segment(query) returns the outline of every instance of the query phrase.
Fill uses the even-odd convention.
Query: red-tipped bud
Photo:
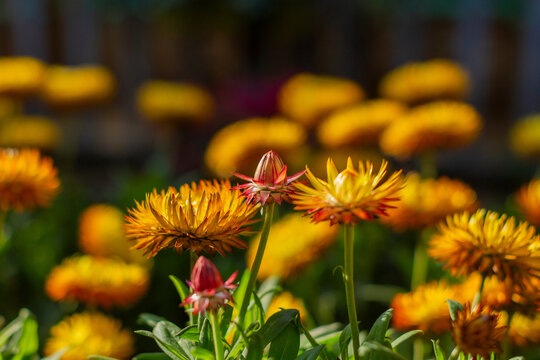
[[[216,266],[209,260],[203,256],[200,256],[196,262],[192,270],[191,279],[191,284],[193,289],[198,292],[206,290],[219,288],[223,285],[223,281],[221,276]]]
[[[280,158],[278,154],[273,151],[269,151],[263,155],[259,163],[255,172],[254,180],[270,186],[274,185],[279,176],[285,167],[284,161]]]
[[[180,305],[184,306],[187,304],[193,304],[193,312],[196,314],[208,311],[216,311],[228,301],[233,302],[230,290],[237,286],[232,284],[238,272],[236,272],[224,282],[216,266],[209,260],[201,255],[196,262],[192,270],[191,281],[187,283],[193,289],[193,293]]]
[[[274,202],[280,204],[284,201],[290,201],[290,196],[294,191],[294,187],[290,184],[306,172],[302,171],[292,176],[287,177],[287,167],[277,153],[273,151],[268,151],[261,159],[257,167],[254,178],[240,174],[234,173],[232,174],[248,182],[248,183],[238,186],[232,189],[239,189],[244,190],[242,195],[246,196],[249,202],[254,201],[262,204]]]

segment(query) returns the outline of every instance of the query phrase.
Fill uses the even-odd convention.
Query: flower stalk
[[[344,236],[345,249],[344,250],[344,269],[343,278],[345,285],[347,305],[348,314],[350,325],[354,359],[359,360],[359,331],[357,317],[355,297],[354,280],[354,225],[349,224],[344,226],[345,231]]]
[[[213,340],[214,344],[215,358],[217,360],[223,360],[224,356],[223,343],[221,337],[221,333],[219,319],[216,311],[209,311],[208,315],[212,329]]]
[[[261,232],[261,237],[258,246],[257,251],[250,273],[248,284],[240,306],[239,317],[239,323],[243,324],[252,293],[254,289],[257,278],[258,272],[260,268],[269,235],[273,217],[275,203],[271,203],[264,207],[263,206],[264,216],[264,220]]]

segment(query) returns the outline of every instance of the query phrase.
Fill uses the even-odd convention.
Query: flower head
[[[42,149],[43,150],[53,150],[58,146],[62,137],[62,132],[59,126],[54,122],[42,116],[18,116],[7,118],[0,126],[0,147],[26,148],[25,147]]]
[[[194,84],[169,82],[167,81],[153,80],[147,82],[140,87],[137,94],[137,105],[140,112],[148,119],[153,122],[205,122],[213,116],[214,110],[214,102],[210,93],[206,90]]]
[[[3,95],[13,97],[22,97],[34,95],[40,90],[44,79],[45,69],[45,65],[39,60],[29,57],[2,57],[0,60],[0,95]]]
[[[295,309],[299,311],[300,321],[305,322],[308,317],[308,313],[302,300],[302,299],[296,297],[286,290],[281,293],[274,295],[266,313],[266,317],[268,318],[272,315],[278,312],[282,309]]]
[[[67,352],[62,355],[61,360],[78,360],[85,359],[91,355],[95,355],[126,360],[135,352],[133,336],[129,330],[123,329],[120,321],[102,314],[93,312],[86,312],[82,313],[77,313],[66,318],[51,328],[51,336],[46,342],[44,352],[47,357],[63,349],[67,348]]]
[[[519,120],[512,128],[510,132],[510,146],[515,153],[522,156],[537,158],[540,154],[540,114],[533,114]]]
[[[41,96],[48,105],[56,109],[63,110],[76,110],[101,105],[109,101],[113,97],[115,90],[115,81],[113,76],[110,71],[103,67],[98,65],[86,65],[77,67],[63,66],[52,66],[47,69],[44,83],[41,92]]]
[[[233,284],[238,272],[233,273],[224,283],[216,266],[202,255],[197,260],[192,270],[191,279],[188,284],[192,289],[194,293],[187,297],[182,305],[193,304],[193,310],[194,314],[204,313],[208,311],[212,311],[216,312],[219,308],[224,306],[228,302],[234,302],[230,291],[238,286]]]
[[[508,306],[512,301],[512,297],[514,293],[510,278],[503,282],[502,282],[495,276],[487,276],[484,280],[481,303],[495,309],[499,310]],[[477,293],[481,285],[482,275],[478,273],[473,273],[466,278],[463,283],[455,285],[458,291],[461,295],[458,301],[462,302],[471,301]],[[457,300],[459,298],[452,298]]]
[[[338,229],[326,223],[320,224],[314,224],[307,218],[295,213],[285,216],[277,222],[272,225],[272,230],[270,233],[264,256],[258,274],[258,279],[262,280],[275,275],[285,278],[291,277],[298,273],[317,260],[336,240]],[[259,241],[258,235],[250,243],[246,256],[247,263],[250,264],[254,261]]]
[[[232,173],[236,176],[248,182],[248,183],[234,187],[233,189],[244,190],[242,195],[246,196],[248,203],[254,201],[264,206],[267,203],[277,202],[280,206],[283,200],[290,202],[290,194],[294,193],[294,188],[291,183],[303,175],[305,171],[302,171],[292,176],[287,177],[287,167],[277,153],[273,151],[268,151],[261,159],[257,167],[255,174],[253,178],[237,173]]]
[[[234,248],[246,248],[245,243],[238,238],[240,234],[249,232],[248,226],[256,220],[251,220],[258,207],[245,201],[238,190],[231,190],[230,182],[226,180],[212,182],[203,180],[198,183],[185,184],[178,190],[171,187],[166,191],[157,192],[156,190],[146,195],[146,200],[142,202],[136,202],[136,207],[129,210],[125,227],[127,237],[135,242],[134,248],[141,249],[150,256],[154,256],[161,250],[165,248],[174,248],[179,253],[184,250],[190,250],[199,253],[203,251],[210,254],[218,252],[223,256]]]
[[[448,310],[447,299],[465,300],[461,295],[460,289],[447,283],[445,280],[435,281],[419,286],[409,293],[401,293],[396,295],[392,301],[391,306],[394,310],[392,319],[394,328],[398,330],[405,331],[415,329],[440,334],[450,329],[450,316]]]
[[[522,186],[516,195],[516,200],[517,204],[521,211],[529,222],[537,226],[540,225],[540,179],[534,179],[528,184]]]
[[[462,99],[465,95],[469,87],[469,80],[467,75],[463,69],[456,63],[445,59],[435,59],[422,62],[409,63],[395,69],[388,73],[382,80],[380,86],[380,94],[384,97],[406,102],[410,104],[443,99]]]
[[[60,265],[54,268],[47,278],[46,287],[47,294],[55,301],[77,301],[92,305],[98,305],[108,308],[113,306],[124,307],[133,304],[146,292],[149,281],[148,271],[142,266],[135,264],[128,264],[123,261],[105,258],[97,258],[87,255],[66,258]]]
[[[481,304],[471,309],[470,303],[466,303],[463,309],[458,310],[456,314],[456,318],[452,323],[452,337],[455,343],[463,353],[475,356],[482,356],[487,360],[491,352],[500,353],[502,350],[500,346],[507,328],[503,323],[499,313],[494,312],[488,307]]]
[[[462,102],[440,101],[417,106],[400,118],[392,122],[384,131],[380,139],[380,146],[385,153],[400,158],[406,158],[419,153],[441,149],[461,147],[473,141],[478,135],[482,126],[481,118],[473,107]]]
[[[295,210],[302,210],[311,216],[312,221],[317,222],[329,220],[333,224],[340,223],[344,224],[357,223],[362,220],[370,220],[386,214],[386,209],[391,207],[390,203],[398,200],[397,194],[402,185],[401,171],[395,172],[387,179],[383,180],[386,174],[388,163],[384,160],[377,174],[373,172],[373,164],[369,162],[364,163],[360,162],[358,170],[355,169],[352,161],[349,157],[346,169],[338,173],[333,161],[329,158],[327,164],[327,182],[315,177],[311,171],[307,169],[306,176],[313,187],[298,183],[296,185],[298,192],[292,195]]]
[[[117,257],[122,259],[127,262],[133,262],[148,265],[149,262],[140,250],[130,249],[132,245],[125,235],[124,228],[124,216],[121,210],[114,206],[106,204],[94,204],[84,210],[79,219],[78,236],[79,234],[79,245],[82,251],[88,254],[99,257]]]
[[[20,150],[6,149],[0,149],[0,209],[5,211],[12,209],[18,211],[38,207],[45,207],[49,205],[58,192],[60,187],[60,182],[57,176],[57,169],[54,167],[52,159],[48,157],[42,157],[37,150],[24,149]]]
[[[316,125],[322,118],[335,109],[361,101],[365,96],[363,89],[353,81],[341,78],[304,73],[293,76],[282,87],[278,96],[279,108],[283,114],[309,127]]]
[[[517,290],[539,289],[533,279],[540,277],[540,237],[536,235],[534,227],[525,222],[516,223],[515,218],[481,209],[472,214],[466,213],[448,216],[446,223],[441,223],[438,227],[438,233],[434,235],[429,244],[429,255],[438,261],[445,263],[445,268],[450,270],[453,275],[464,275],[478,272],[485,276],[495,275],[501,281],[511,280]]]
[[[283,118],[252,118],[233,123],[218,131],[210,141],[206,150],[205,159],[206,166],[214,173],[222,177],[229,177],[232,172],[242,172],[251,171],[259,161],[262,155],[270,149],[282,154],[289,164],[292,157],[296,158],[305,141],[307,135],[305,130],[300,124],[289,121]]]
[[[421,179],[419,175],[415,173],[411,173],[406,178],[404,187],[401,193],[401,200],[396,204],[395,208],[388,209],[388,216],[381,219],[383,223],[388,224],[397,230],[412,229],[420,229],[424,227],[433,225],[445,219],[449,215],[477,209],[476,192],[466,184],[458,180],[453,180],[446,177],[441,177],[437,179]]]
[[[384,99],[376,99],[367,101],[340,109],[333,112],[321,122],[317,130],[317,136],[321,144],[330,148],[377,145],[381,134],[384,130],[391,122],[400,117],[407,111],[407,107],[402,103],[397,101]]]

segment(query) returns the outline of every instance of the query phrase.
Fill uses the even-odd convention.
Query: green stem
[[[0,211],[0,254],[7,244],[7,238],[5,235],[4,229],[7,213],[6,211]]]
[[[448,360],[452,360],[457,358],[460,352],[460,350],[458,346],[455,346],[455,347],[449,357]]]
[[[509,311],[508,316],[507,324],[507,328],[503,342],[502,347],[503,351],[502,358],[504,360],[509,359],[511,354],[511,347],[509,335],[511,322],[514,315],[514,311]]]
[[[413,266],[411,278],[411,290],[422,284],[426,282],[429,260],[429,258],[427,254],[426,243],[429,238],[431,234],[432,228],[425,228],[421,233],[420,237],[417,241],[415,248],[413,262]]]
[[[348,313],[351,331],[351,335],[353,346],[353,354],[355,360],[359,360],[359,331],[357,317],[355,297],[353,270],[354,268],[354,225],[345,225],[344,242],[345,247],[344,250],[344,271],[343,275],[345,284],[346,296]]]
[[[419,171],[422,178],[437,178],[437,169],[436,152],[427,152],[420,155],[420,159]]]
[[[248,284],[244,296],[240,305],[239,318],[239,324],[243,325],[244,320],[250,300],[256,282],[259,269],[261,265],[272,222],[275,203],[267,204],[263,209],[264,211],[264,218],[263,227],[261,231],[261,235],[257,251],[250,273]]]
[[[479,305],[482,298],[483,291],[486,277],[484,276],[482,276],[482,277],[479,289],[477,293],[475,294],[472,305],[472,309],[476,308]]]
[[[299,325],[307,339],[310,342],[311,346],[316,347],[321,345],[313,338],[314,337],[310,334],[309,330],[306,329],[300,321],[299,320]],[[326,346],[325,346],[322,351],[322,357],[326,360],[331,360],[331,359],[326,350]]]
[[[424,356],[424,339],[421,337],[419,337],[414,340],[413,345],[413,360],[423,360]]]
[[[212,329],[213,338],[215,354],[215,360],[224,360],[224,350],[221,335],[220,325],[217,313],[211,310],[208,315],[209,317]]]

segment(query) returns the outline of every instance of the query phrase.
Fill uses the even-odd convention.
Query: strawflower
[[[261,159],[256,169],[254,177],[250,177],[237,173],[233,173],[235,176],[248,182],[248,183],[234,187],[233,190],[243,190],[242,195],[246,197],[248,203],[254,202],[259,203],[263,206],[267,203],[275,202],[280,206],[283,201],[290,202],[290,195],[294,193],[294,185],[291,183],[303,175],[305,171],[298,172],[294,175],[287,177],[287,167],[277,153],[273,151],[268,151]]]
[[[408,63],[389,72],[382,80],[379,88],[381,96],[388,98],[406,102],[412,104],[428,101],[447,99],[462,99],[466,94],[469,87],[469,81],[468,76],[464,70],[456,63],[445,59],[434,59],[429,61]]]
[[[516,223],[515,219],[506,215],[481,209],[472,214],[467,212],[447,217],[446,223],[439,224],[438,233],[434,235],[429,244],[429,255],[439,262],[445,263],[445,267],[454,275],[466,275],[477,271],[485,277],[493,275],[503,282],[508,280],[512,282],[516,290],[523,291],[530,289],[539,289],[533,279],[540,279],[540,238],[536,233],[534,227],[525,222]]]
[[[295,309],[299,311],[300,321],[305,322],[308,318],[308,313],[302,300],[302,299],[296,297],[286,290],[281,293],[274,295],[266,313],[266,317],[268,318],[272,315],[278,312],[282,309]]]
[[[102,314],[93,312],[76,313],[66,318],[51,328],[51,337],[46,341],[44,352],[47,357],[59,351],[67,348],[67,353],[66,351],[59,360],[79,360],[86,359],[91,355],[110,357],[125,360],[129,359],[135,351],[133,336],[129,330],[123,329],[120,321]]]
[[[517,154],[521,156],[536,158],[540,155],[540,114],[532,114],[521,119],[511,128],[509,140],[511,149]]]
[[[281,154],[289,163],[291,158],[296,158],[304,145],[307,136],[306,131],[301,125],[283,118],[251,118],[228,125],[217,132],[209,142],[205,155],[205,163],[209,170],[221,177],[229,177],[232,172],[245,172],[252,171],[264,153],[271,149]]]
[[[205,313],[209,311],[217,312],[219,308],[224,306],[228,302],[234,302],[230,291],[238,286],[233,284],[238,272],[233,273],[224,283],[216,266],[209,260],[203,256],[200,256],[195,263],[191,275],[191,280],[187,283],[193,291],[191,295],[187,297],[182,306],[193,304],[193,314]]]
[[[400,102],[386,99],[378,99],[365,101],[359,104],[346,107],[333,112],[321,122],[317,130],[317,136],[321,144],[330,148],[335,148],[359,146],[372,146],[378,144],[380,135],[391,122],[400,117],[407,111],[407,106]]]
[[[5,211],[12,209],[16,211],[20,211],[37,207],[48,207],[59,191],[60,187],[60,181],[57,175],[57,170],[54,166],[51,158],[41,156],[38,150],[24,149],[19,150],[9,149],[0,149],[0,210]]]
[[[45,65],[40,60],[29,57],[0,57],[0,95],[19,98],[34,95],[39,91],[43,82],[45,74]]]
[[[306,175],[312,187],[299,183],[295,184],[299,191],[291,196],[296,210],[306,211],[314,222],[328,221],[332,224],[355,224],[363,220],[370,220],[387,215],[387,210],[392,202],[399,200],[398,193],[402,186],[401,171],[395,172],[386,179],[384,179],[387,171],[388,163],[383,161],[378,172],[374,172],[373,164],[369,162],[364,163],[359,162],[358,170],[354,167],[351,157],[348,160],[346,169],[338,173],[333,161],[329,158],[327,164],[327,182],[318,178],[307,168]]]
[[[304,73],[293,76],[282,87],[278,95],[278,105],[281,112],[288,117],[301,123],[309,127],[316,125],[322,118],[335,109],[361,101],[365,96],[363,89],[353,81],[341,78]]]
[[[456,319],[452,321],[452,328],[451,332],[454,342],[463,353],[471,355],[476,359],[479,355],[488,360],[490,353],[498,353],[502,352],[501,343],[508,327],[503,325],[502,319],[499,313],[494,312],[488,307],[481,304],[471,309],[470,303],[466,303],[463,308],[457,311],[456,315]]]
[[[149,274],[145,268],[136,264],[128,264],[120,260],[104,258],[96,258],[89,255],[69,257],[52,270],[47,279],[45,288],[48,295],[55,301],[76,301],[94,306],[99,305],[107,308],[114,307],[126,307],[136,302],[146,292],[149,282]]]
[[[150,256],[154,256],[161,250],[167,248],[174,248],[179,254],[184,250],[190,250],[197,253],[205,252],[211,254],[219,253],[224,256],[227,252],[231,252],[233,248],[247,248],[246,244],[238,236],[249,231],[249,227],[255,220],[251,219],[258,209],[256,205],[247,203],[238,190],[230,190],[231,186],[228,180],[212,181],[203,180],[198,183],[186,184],[177,189],[171,187],[166,191],[147,193],[145,201],[136,202],[136,207],[128,210],[125,228],[127,237],[135,243],[134,248],[141,249]]]
[[[509,334],[510,341],[514,344],[520,347],[525,347],[540,344],[540,313],[537,312],[531,315],[527,315],[519,313],[515,313],[512,317],[510,325]],[[506,318],[509,315],[505,314]]]
[[[271,233],[270,233],[264,256],[257,276],[260,281],[274,275],[279,276],[284,279],[294,276],[310,265],[314,263],[337,239],[338,228],[327,223],[316,224],[312,223],[309,219],[298,214],[293,213],[287,215],[273,224]],[[259,240],[256,236],[250,243],[246,256],[246,260],[248,264],[253,264],[259,244]]]
[[[521,211],[526,217],[527,221],[537,226],[540,225],[540,179],[534,179],[529,183],[522,186],[519,190],[516,195],[516,202],[518,206]]]
[[[439,101],[415,107],[403,116],[390,124],[381,135],[380,142],[381,149],[387,154],[400,158],[408,158],[414,155],[442,149],[458,148],[466,145],[476,139],[482,126],[482,121],[480,116],[472,106],[464,103],[452,101]]]
[[[45,117],[39,116],[18,116],[6,118],[4,122],[0,124],[0,147],[25,148],[37,148],[43,150],[51,151],[58,147],[62,137],[62,131],[59,125]]]

